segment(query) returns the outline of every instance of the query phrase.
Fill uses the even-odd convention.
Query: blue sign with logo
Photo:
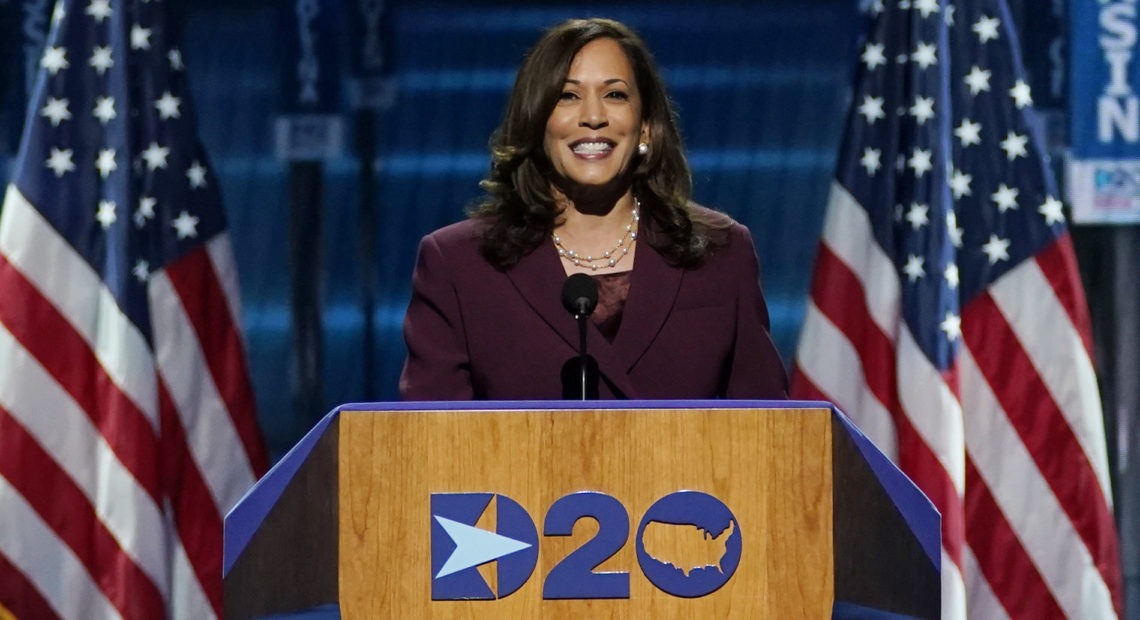
[[[431,495],[432,600],[486,600],[505,597],[514,592],[528,580],[537,562],[538,550],[537,530],[529,515],[517,502],[503,495],[488,493],[439,493]],[[497,562],[497,592],[493,591],[475,567],[493,561]],[[495,532],[475,527],[493,501],[495,505]]]

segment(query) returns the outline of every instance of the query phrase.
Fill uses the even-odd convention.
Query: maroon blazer
[[[514,400],[562,398],[561,369],[566,360],[577,355],[578,331],[574,318],[561,305],[561,291],[566,275],[552,243],[545,243],[506,272],[495,270],[479,253],[480,223],[468,220],[438,230],[421,239],[404,330],[408,353],[398,388],[406,400]],[[786,371],[770,338],[768,313],[759,285],[759,266],[749,230],[733,221],[726,246],[717,250],[701,268],[688,270],[670,266],[648,243],[639,243],[621,325],[611,344],[591,322],[588,334],[588,352],[598,361],[600,398],[657,399],[742,398],[771,399],[787,397]],[[643,217],[639,238],[652,233]]]

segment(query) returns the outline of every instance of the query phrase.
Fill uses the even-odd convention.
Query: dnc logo
[[[537,562],[538,538],[533,520],[517,502],[503,495],[488,493],[440,493],[431,495],[432,600],[482,600],[506,597],[527,582]],[[742,541],[739,523],[725,504],[715,497],[698,491],[679,491],[660,498],[646,511],[637,528],[635,542],[638,563],[644,576],[659,589],[674,596],[692,598],[708,595],[727,583],[741,561]],[[570,536],[577,521],[585,517],[596,520],[599,528],[595,537],[561,560],[544,578],[543,599],[567,599],[630,598],[629,572],[621,571],[598,573],[593,570],[627,544],[631,524],[626,508],[613,496],[587,490],[558,498],[548,509],[543,526],[543,536]],[[476,567],[496,560],[498,564],[495,592]]]
[[[432,530],[431,536],[432,576],[432,600],[485,600],[505,597],[518,589],[528,580],[537,562],[538,540],[536,529],[530,517],[520,505],[506,496],[488,493],[441,493],[431,495]],[[497,589],[494,593],[475,567],[497,559]],[[475,526],[481,521],[494,523],[494,532]]]

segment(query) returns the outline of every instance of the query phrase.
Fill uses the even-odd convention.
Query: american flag
[[[927,494],[943,514],[943,616],[949,618],[1108,618],[1121,614],[1121,582],[1101,408],[1093,366],[1087,310],[1061,202],[1047,163],[1006,0],[881,0],[874,3],[825,224],[793,379],[793,395],[836,402]]]
[[[266,457],[255,417],[240,331],[236,272],[217,185],[196,136],[181,55],[163,21],[163,2],[146,0],[61,0],[55,8],[19,151],[0,215],[0,522],[0,606],[23,618],[206,618],[221,615],[222,517],[265,469]]]

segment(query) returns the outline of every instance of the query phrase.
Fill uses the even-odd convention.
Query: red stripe
[[[1039,266],[1084,343],[1086,353],[1091,359],[1093,350],[1090,319],[1087,304],[1078,269],[1070,235],[1066,233],[1035,256]]]
[[[184,430],[165,383],[159,383],[159,408],[162,431],[161,435],[163,482],[173,509],[175,526],[190,563],[217,616],[222,618],[222,552],[223,522],[205,481],[189,450]]]
[[[818,261],[812,296],[819,310],[837,326],[854,347],[860,359],[864,378],[869,389],[892,416],[898,438],[898,465],[927,495],[943,515],[943,546],[953,561],[960,567],[964,529],[961,501],[953,482],[934,453],[917,432],[908,416],[904,414],[898,399],[895,352],[893,344],[873,321],[866,306],[863,286],[854,273],[822,244]]]
[[[978,563],[980,571],[1011,618],[1031,618],[1036,619],[1065,618],[1064,613],[994,499],[972,460],[967,455],[965,507],[972,526],[967,533],[967,541]]]
[[[979,368],[1040,472],[1090,553],[1110,591],[1119,594],[1121,585],[1113,517],[1091,464],[1056,403],[988,292],[975,298],[963,312],[963,337]]]
[[[0,609],[6,610],[19,619],[33,619],[51,620],[60,618],[39,591],[4,555],[0,553]]]
[[[6,303],[0,304],[0,321],[20,343],[52,376],[83,410],[142,488],[159,504],[159,490],[156,447],[156,435],[144,414],[114,383],[104,370],[85,340],[51,302],[0,253],[0,290],[4,291]]]
[[[113,605],[127,618],[149,619],[162,617],[165,613],[165,603],[158,588],[124,551],[99,519],[93,507],[81,490],[42,447],[4,408],[0,406],[0,472],[25,499],[63,542],[72,550]]]
[[[204,354],[209,371],[230,416],[232,423],[244,446],[255,477],[260,477],[267,469],[267,454],[256,420],[253,392],[249,381],[241,335],[233,321],[225,295],[206,248],[202,247],[186,255],[167,268],[166,272],[189,318]]]

